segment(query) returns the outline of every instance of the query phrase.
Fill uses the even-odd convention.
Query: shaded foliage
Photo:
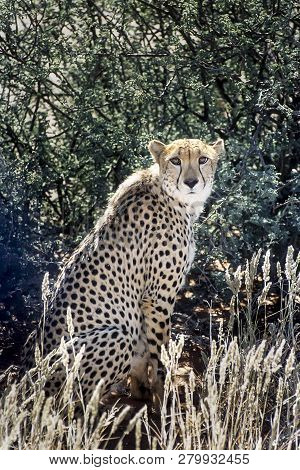
[[[261,246],[273,246],[273,252],[284,255],[288,244],[298,245],[299,221],[299,177],[297,171],[299,148],[299,66],[298,59],[299,37],[299,8],[294,0],[250,0],[246,2],[231,0],[201,1],[81,0],[61,2],[36,0],[1,1],[0,34],[0,92],[0,137],[1,259],[5,260],[1,269],[1,298],[7,298],[11,290],[19,288],[24,296],[24,276],[28,278],[32,270],[43,272],[55,253],[75,245],[92,225],[104,208],[108,196],[129,173],[151,161],[146,149],[146,142],[153,137],[166,141],[181,137],[193,137],[211,141],[219,137],[225,138],[227,157],[221,162],[214,193],[209,205],[209,220],[205,221],[205,213],[198,225],[198,255],[196,267],[207,274],[215,262],[235,264]]]

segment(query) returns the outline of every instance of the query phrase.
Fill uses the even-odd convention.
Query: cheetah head
[[[217,163],[220,156],[225,153],[224,144],[223,140],[219,139],[213,144],[209,145],[198,139],[180,139],[166,145],[161,142],[154,140],[149,143],[149,149],[159,167],[159,171],[162,188],[168,195],[182,202],[193,206],[202,205],[210,195]]]

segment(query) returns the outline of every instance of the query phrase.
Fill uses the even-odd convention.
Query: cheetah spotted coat
[[[76,354],[84,344],[85,348],[80,368],[83,396],[88,399],[101,379],[103,383],[102,392],[107,392],[113,384],[117,383],[129,376],[136,386],[135,395],[139,396],[138,385],[149,389],[148,366],[152,366],[152,375],[156,381],[161,345],[167,343],[170,337],[170,320],[177,294],[191,265],[194,255],[194,243],[192,225],[196,216],[189,206],[162,190],[157,164],[149,169],[134,174],[121,186],[111,200],[103,217],[70,258],[57,280],[44,325],[43,354],[47,353],[58,347],[63,336],[67,342],[70,338],[67,323],[67,309],[70,308],[74,330],[74,347]],[[47,386],[50,393],[54,393],[62,386],[65,376],[61,367]]]

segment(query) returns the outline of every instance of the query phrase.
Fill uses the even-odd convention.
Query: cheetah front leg
[[[150,387],[148,375],[148,367],[150,356],[148,348],[147,339],[145,335],[144,329],[142,328],[141,337],[134,353],[132,361],[130,375],[129,379],[130,385],[130,391],[131,397],[136,399],[143,400],[148,400],[150,397]]]
[[[163,396],[163,383],[162,374],[159,373],[160,366],[161,346],[163,345],[167,345],[170,339],[171,329],[171,315],[175,302],[175,297],[168,297],[167,301],[162,300],[163,296],[158,299],[144,299],[141,307],[143,315],[145,336],[147,343],[148,354],[147,369],[147,380],[155,407],[157,407]]]

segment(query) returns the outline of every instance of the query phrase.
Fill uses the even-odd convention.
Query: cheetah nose
[[[185,184],[191,188],[192,189],[198,182],[198,180],[197,179],[193,179],[192,178],[184,180],[184,184]]]

